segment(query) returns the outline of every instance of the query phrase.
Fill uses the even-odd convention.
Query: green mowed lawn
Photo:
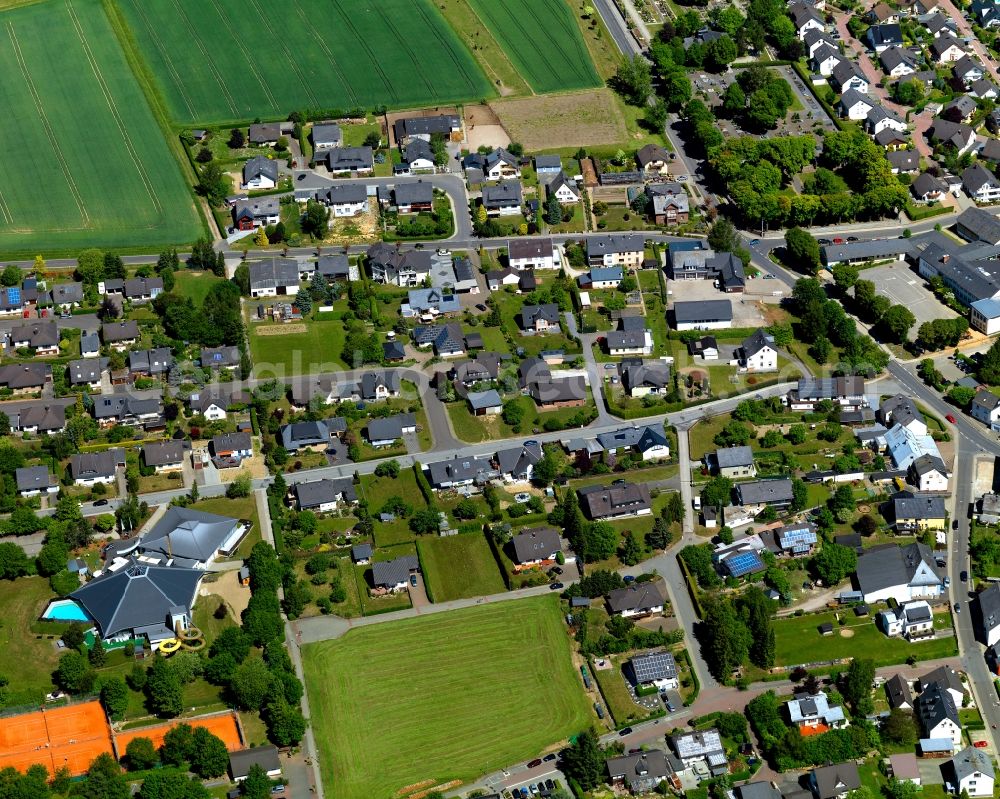
[[[346,368],[341,356],[345,340],[345,330],[343,321],[307,321],[305,332],[299,333],[272,335],[262,335],[258,332],[263,328],[282,327],[281,323],[274,325],[253,325],[250,329],[250,344],[255,376],[259,377],[263,375],[282,377],[330,371]]]
[[[417,543],[426,583],[434,602],[443,602],[455,599],[501,593],[506,590],[499,569],[482,532],[443,537],[423,537]]]
[[[589,705],[570,657],[570,641],[564,629],[557,597],[547,596],[475,607],[350,630],[344,638],[303,647],[304,668],[326,791],[340,799],[365,799],[392,796],[401,788],[427,779],[439,784],[450,779],[470,780],[501,765],[534,757],[546,747],[580,731],[590,723]]]
[[[856,618],[850,608],[839,612],[848,620],[843,627],[839,626],[833,612],[785,618],[774,621],[776,652],[775,664],[780,665],[792,665],[854,657],[862,653],[866,657],[874,659],[877,665],[903,664],[911,654],[921,661],[951,656],[956,653],[955,637],[936,638],[911,644],[901,638],[888,638],[877,628],[873,617]],[[818,632],[819,625],[828,621],[834,625],[833,633],[825,636]]]
[[[120,47],[105,12],[97,0],[54,0],[1,13],[0,67],[5,75],[3,96],[5,113],[0,121],[0,148],[9,155],[0,162],[0,248],[4,254],[66,251],[74,252],[89,246],[140,246],[190,242],[202,230],[192,196]]]
[[[0,593],[0,618],[4,619],[0,627],[0,672],[8,681],[5,703],[9,705],[41,704],[45,694],[53,690],[51,674],[56,667],[59,656],[55,642],[31,631],[31,627],[39,619],[49,600],[55,598],[47,579],[40,577],[24,577],[5,583]],[[57,636],[62,633],[63,625],[51,624],[51,634]],[[36,629],[45,629],[50,624],[43,624]]]
[[[503,48],[510,60],[536,93],[596,87],[602,84],[575,20],[570,5],[563,0],[468,0],[471,7]]]
[[[381,0],[377,3],[342,0],[250,0],[249,5],[223,0],[181,4],[167,0],[122,0],[123,13],[165,97],[173,119],[183,123],[203,123],[262,118],[285,118],[290,110],[300,108],[370,108],[379,104],[403,108],[467,99],[477,99],[494,94],[489,81],[430,0]]]
[[[196,307],[200,308],[211,287],[225,279],[210,273],[198,270],[180,270],[175,275],[175,282],[174,293],[190,298]]]

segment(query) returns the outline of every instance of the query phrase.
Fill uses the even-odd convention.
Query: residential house
[[[939,178],[927,172],[923,172],[911,183],[911,192],[916,200],[923,203],[938,202],[944,199],[948,195],[947,187]]]
[[[988,29],[1000,26],[1000,8],[991,0],[973,0],[969,7],[969,9],[980,26]]]
[[[551,176],[557,174],[562,171],[562,165],[560,156],[556,155],[537,155],[534,159],[535,173],[544,179],[544,176]]]
[[[882,105],[877,104],[868,112],[865,122],[865,126],[870,135],[876,136],[884,131],[889,130],[899,133],[902,140],[907,141],[905,134],[907,130],[907,124],[896,112]]]
[[[869,27],[865,35],[866,43],[878,54],[890,47],[899,46],[903,45],[903,38],[899,23],[886,23],[884,24],[876,24]]]
[[[588,266],[612,266],[617,265],[626,268],[637,268],[641,266],[644,258],[645,248],[645,240],[641,234],[610,234],[606,236],[589,236],[586,241]]]
[[[939,666],[918,679],[917,684],[920,691],[925,692],[931,686],[936,684],[946,691],[956,707],[963,707],[966,693],[961,679],[956,670],[948,666]]]
[[[33,350],[35,356],[40,357],[55,355],[59,355],[59,344],[60,336],[56,322],[39,320],[37,321],[29,322],[12,327],[9,332],[9,343],[15,349],[22,349],[27,348]],[[136,322],[131,322],[131,326],[135,326]]]
[[[719,350],[717,341],[714,336],[706,336],[699,339],[694,339],[688,342],[688,351],[691,356],[699,358],[704,361],[714,361],[719,359]]]
[[[320,513],[331,512],[344,505],[352,505],[359,501],[352,477],[345,477],[336,479],[323,479],[312,481],[296,483],[293,488],[297,507],[301,512],[307,510]]]
[[[912,710],[914,704],[914,700],[911,688],[909,682],[899,674],[894,675],[885,682],[884,687],[890,708],[893,709]]]
[[[503,148],[497,148],[483,156],[481,167],[485,180],[500,181],[521,177],[520,163],[518,158]]]
[[[921,692],[916,701],[915,713],[928,739],[950,739],[953,747],[957,748],[962,742],[962,727],[955,702],[950,693],[939,684],[934,683]]]
[[[316,156],[315,161],[326,161],[328,170],[333,174],[345,174],[349,173],[368,174],[373,170],[374,162],[374,154],[370,146],[332,148]]]
[[[79,282],[73,282],[53,285],[46,295],[46,300],[56,308],[63,312],[67,312],[73,308],[78,307],[84,298],[83,289],[83,284]]]
[[[211,449],[216,465],[225,468],[239,466],[242,460],[253,456],[253,445],[251,435],[245,432],[236,432],[234,433],[226,433],[214,436],[211,441]]]
[[[402,251],[397,247],[380,242],[368,248],[367,261],[372,278],[375,282],[407,287],[420,286],[429,275],[431,266],[431,252],[426,250],[416,250]]]
[[[499,477],[498,471],[494,468],[490,459],[486,457],[457,456],[450,460],[433,462],[427,465],[428,480],[431,486],[437,490],[484,484],[490,480]]]
[[[519,387],[533,399],[540,407],[581,407],[587,403],[585,379],[573,374],[563,377],[554,375],[547,364],[539,358],[525,358],[518,366]]]
[[[234,370],[239,368],[241,359],[240,352],[237,346],[223,346],[215,348],[205,347],[200,350],[199,360],[202,367],[207,367],[211,369],[221,369]]]
[[[979,100],[995,100],[1000,94],[1000,88],[992,79],[985,78],[971,82],[968,90],[970,96]],[[989,116],[987,119],[987,125],[989,128]]]
[[[419,180],[419,181],[396,184],[392,190],[392,200],[399,214],[406,214],[422,212],[428,212],[432,210],[434,197],[432,184]]]
[[[670,170],[671,153],[661,146],[653,144],[648,144],[636,151],[636,161],[640,169],[647,175],[668,175]]]
[[[66,407],[74,401],[70,399],[60,400],[52,400],[45,399],[6,403],[2,405],[3,412],[7,414],[13,432],[51,435],[65,430],[66,422]]]
[[[408,301],[401,306],[401,315],[405,318],[418,317],[425,321],[430,321],[441,315],[454,315],[461,311],[460,299],[451,291],[435,288],[422,288],[408,290]]]
[[[147,467],[151,467],[158,473],[182,470],[185,454],[190,449],[190,443],[182,440],[151,442],[143,445],[142,450],[143,461]]]
[[[876,105],[876,100],[854,89],[849,89],[842,96],[838,104],[842,116],[855,121],[865,120],[870,112]]]
[[[786,401],[792,410],[814,410],[817,405],[825,400],[829,400],[843,409],[858,409],[866,406],[864,378],[859,376],[841,376],[832,378],[800,378],[796,388],[789,391]]]
[[[683,762],[686,767],[693,768],[697,767],[706,768],[712,776],[721,776],[728,772],[728,763],[722,743],[720,734],[717,729],[712,728],[691,732],[676,733],[671,736],[670,742],[679,759]]]
[[[248,160],[243,166],[241,188],[249,190],[261,190],[272,189],[277,185],[279,174],[278,161],[259,155]]]
[[[646,360],[630,358],[626,358],[617,367],[623,390],[629,397],[638,398],[651,394],[666,394],[672,390],[672,380],[670,366],[666,362],[659,360]]]
[[[473,416],[482,416],[499,415],[503,409],[503,401],[496,389],[488,389],[484,391],[471,391],[466,394],[466,401]]]
[[[521,445],[498,450],[495,455],[494,463],[502,479],[507,482],[526,482],[532,479],[534,466],[543,458],[541,446],[537,441],[528,441]]]
[[[663,613],[665,598],[659,579],[645,582],[635,582],[623,588],[612,590],[607,596],[607,604],[611,613],[626,618],[643,617]]]
[[[956,37],[949,32],[945,32],[935,38],[932,42],[930,48],[933,60],[939,65],[944,64],[955,63],[961,60],[967,54]]]
[[[967,86],[971,86],[974,83],[983,79],[986,74],[982,66],[976,59],[969,55],[965,55],[953,65],[953,75]]]
[[[950,764],[954,779],[951,787],[955,795],[973,797],[990,797],[994,795],[995,772],[991,757],[982,749],[970,746],[957,753]],[[995,18],[1000,25],[1000,12]]]
[[[250,296],[256,298],[278,296],[295,296],[298,292],[300,284],[300,276],[297,262],[293,259],[278,257],[273,257],[266,260],[251,262],[248,267],[249,275]]]
[[[33,393],[41,390],[47,384],[52,382],[52,368],[49,364],[30,363],[0,365],[0,387],[9,389],[15,394]]]
[[[753,451],[750,446],[738,446],[718,449],[707,457],[709,467],[715,474],[732,479],[753,478],[757,475]]]
[[[865,14],[867,19],[872,25],[895,24],[899,23],[900,19],[899,13],[884,2],[879,2]]]
[[[38,465],[40,466],[22,467],[15,469],[15,480],[17,492],[21,497],[31,497],[43,494],[56,494],[59,489],[58,481],[46,465]]]
[[[554,302],[541,305],[526,305],[522,307],[519,315],[521,331],[526,334],[545,334],[560,331],[560,318],[559,307]]]
[[[861,781],[857,766],[852,760],[844,763],[840,763],[816,768],[810,773],[809,780],[810,786],[817,799],[846,799],[847,795],[861,787]]]
[[[370,445],[375,448],[391,446],[405,435],[416,433],[416,422],[414,413],[403,413],[388,417],[371,419],[367,422],[366,433]]]
[[[610,784],[617,789],[626,789],[637,795],[643,795],[653,793],[655,789],[672,775],[673,771],[668,762],[666,753],[658,749],[649,749],[644,751],[636,750],[632,753],[606,759],[606,766]]]
[[[102,385],[102,373],[109,363],[107,358],[99,359],[82,359],[70,361],[68,365],[68,377],[70,386],[74,388],[84,387],[94,392],[100,392]]]
[[[312,125],[311,134],[314,150],[319,151],[343,146],[343,135],[341,127],[335,123],[320,123]]]
[[[241,231],[250,231],[270,225],[276,225],[280,220],[280,202],[278,197],[273,195],[236,200],[233,206],[234,229]]]
[[[674,302],[673,311],[675,327],[678,331],[695,330],[723,329],[732,327],[733,319],[732,303],[729,299],[723,300],[680,301]]]
[[[925,600],[917,600],[892,607],[879,613],[878,622],[885,634],[890,637],[901,636],[911,641],[934,636],[933,614],[929,605]]]
[[[382,595],[406,590],[410,574],[419,573],[419,561],[416,555],[404,555],[389,561],[377,561],[372,564],[372,595]]]
[[[803,39],[806,33],[813,30],[822,31],[824,28],[824,21],[814,9],[814,8],[803,3],[796,3],[789,6],[788,10],[792,18],[799,40]]]
[[[971,242],[980,242],[995,246],[1000,246],[1000,218],[983,209],[970,207],[961,213],[956,221],[955,232],[961,237]],[[921,275],[927,277],[931,275]]]
[[[1000,640],[1000,584],[990,583],[987,587],[977,593],[973,603],[973,618],[978,640],[988,646],[995,646]]]
[[[82,358],[91,358],[98,357],[100,353],[100,339],[99,334],[95,331],[83,332],[80,339],[81,343],[81,354]]]
[[[810,694],[805,691],[796,692],[792,700],[787,703],[787,708],[791,724],[795,726],[803,736],[821,734],[830,730],[846,727],[848,723],[842,706],[830,703],[825,692],[821,691],[815,694]]]
[[[608,353],[613,356],[633,356],[652,355],[654,344],[651,330],[646,327],[646,318],[641,316],[622,316],[619,320],[619,326],[617,330],[608,332],[605,336],[605,343]]]
[[[420,326],[413,329],[412,334],[414,343],[418,348],[431,347],[436,355],[444,358],[461,356],[467,352],[466,339],[459,323],[451,323],[443,325],[436,325]]]
[[[641,455],[643,461],[657,460],[670,457],[670,446],[661,422],[656,422],[643,425],[632,425],[609,432],[598,434],[597,439],[606,454],[610,456],[616,456],[619,451]]]
[[[873,136],[874,141],[888,152],[905,148],[910,146],[910,141],[909,134],[902,132],[890,127],[885,127]],[[868,113],[871,118],[875,111]]]
[[[811,554],[819,542],[818,530],[815,524],[807,521],[797,521],[770,531],[761,533],[762,540],[770,551],[776,555],[787,555],[793,557],[799,557]]]
[[[381,401],[400,396],[400,383],[399,372],[392,370],[367,372],[362,375],[359,385],[361,399],[368,401]]]
[[[1000,182],[992,172],[977,162],[962,172],[962,179],[963,187],[967,194],[978,203],[992,203],[1000,200]]]
[[[879,61],[884,73],[893,78],[901,78],[916,73],[918,65],[914,56],[908,50],[901,46],[892,46],[883,50],[879,54]]]
[[[939,571],[932,551],[922,543],[916,542],[905,546],[889,544],[869,548],[859,557],[856,569],[856,582],[865,602],[869,604],[894,598],[898,604],[918,599],[937,598],[944,593],[943,578]]]
[[[652,514],[651,500],[649,488],[645,483],[625,483],[607,486],[593,485],[578,490],[584,512],[591,520],[607,520]]]
[[[220,421],[227,418],[227,414],[230,407],[236,405],[248,405],[252,399],[247,392],[242,391],[226,392],[221,386],[218,390],[201,389],[189,397],[188,404],[192,413],[204,416],[207,421]]]
[[[920,161],[919,154],[914,150],[897,150],[886,153],[886,157],[891,166],[891,170],[893,174],[916,174],[920,168]]]
[[[844,93],[852,90],[866,95],[870,88],[870,82],[856,62],[846,59],[834,67],[831,77],[839,92]]]
[[[945,506],[945,497],[940,494],[919,494],[908,491],[900,491],[892,497],[892,505],[895,524],[898,531],[903,532],[934,530],[942,530],[946,528],[947,512]]]
[[[114,394],[101,396],[93,399],[93,415],[101,428],[117,425],[122,425],[152,429],[164,425],[162,396],[158,394],[151,396],[137,396],[130,394]]]
[[[910,397],[902,394],[897,394],[881,402],[878,411],[878,417],[880,422],[887,427],[897,425],[910,431],[914,434],[920,436],[927,434],[927,426],[924,416]]]
[[[508,266],[513,270],[559,269],[562,265],[559,250],[559,245],[549,238],[521,238],[508,241]]]
[[[421,139],[413,139],[403,147],[402,159],[409,172],[433,172],[435,168],[435,155],[429,143]]]
[[[781,509],[789,506],[793,500],[792,481],[786,477],[777,479],[769,479],[738,483],[735,487],[737,502],[740,506],[763,507],[768,506]]]
[[[564,173],[560,172],[546,186],[547,196],[555,196],[561,205],[570,205],[578,203],[581,198],[581,194],[574,181],[571,181]]]
[[[993,492],[988,492],[983,494],[978,501],[976,506],[977,518],[982,524],[1000,524],[1000,494]]]
[[[254,123],[249,126],[248,137],[248,142],[253,145],[268,147],[274,147],[282,134],[280,123]]]
[[[450,378],[468,389],[476,384],[490,382],[498,378],[501,358],[497,353],[479,353],[475,359],[456,363],[449,372]]]
[[[740,369],[744,371],[754,373],[776,371],[778,366],[778,355],[773,336],[758,328],[753,334],[746,338],[736,352],[736,358]]]
[[[352,562],[357,565],[367,565],[370,563],[374,553],[371,543],[367,543],[357,544],[352,546],[351,554]]]
[[[92,486],[98,483],[108,484],[115,481],[118,467],[124,468],[126,463],[125,450],[121,448],[113,448],[92,453],[73,454],[70,459],[70,476],[75,485]]]
[[[645,190],[652,219],[658,225],[676,225],[685,224],[689,221],[690,203],[688,195],[678,183],[663,183],[661,184],[647,184]]]
[[[133,378],[141,376],[154,377],[159,377],[167,374],[174,364],[174,358],[169,346],[145,350],[133,351],[129,353],[128,366],[130,374]]]
[[[316,198],[330,209],[331,218],[350,218],[369,211],[367,188],[359,183],[343,183],[337,184],[317,193]]]
[[[503,182],[495,185],[485,186],[482,191],[481,203],[486,209],[488,216],[506,216],[520,213],[522,202],[522,193],[519,181],[515,180]]]
[[[745,290],[746,277],[742,261],[732,253],[726,252],[716,253],[699,240],[686,240],[668,244],[668,262],[670,269],[670,277],[676,280],[712,280],[715,287],[726,293],[739,293]]]
[[[515,569],[520,570],[541,566],[545,567],[555,563],[562,546],[560,533],[556,529],[549,527],[529,528],[512,538],[510,544],[514,557]]]
[[[393,124],[393,131],[397,146],[402,146],[414,138],[419,138],[429,142],[433,134],[441,134],[451,141],[457,142],[462,140],[462,126],[460,116],[442,114],[438,115],[399,118]]]
[[[928,136],[932,142],[941,144],[955,149],[960,156],[971,150],[975,143],[975,133],[971,127],[963,123],[958,123],[938,118],[928,130]]]
[[[812,61],[814,70],[824,77],[828,78],[832,76],[834,69],[845,60],[845,56],[834,46],[826,41],[823,41],[812,54]]]
[[[680,684],[678,677],[677,665],[673,653],[666,651],[649,651],[632,657],[629,662],[629,667],[632,679],[636,686],[655,687],[661,691],[678,689]]]

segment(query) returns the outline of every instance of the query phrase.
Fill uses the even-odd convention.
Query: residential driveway
[[[334,440],[326,452],[327,461],[329,466],[345,465],[353,462],[348,455],[348,447],[338,440]]]
[[[403,436],[403,441],[406,446],[408,454],[413,454],[420,453],[422,450],[420,443],[419,438],[417,433],[405,433]]]
[[[409,595],[413,609],[417,611],[431,604],[427,594],[423,574],[416,574],[417,586],[409,585],[408,587]]]

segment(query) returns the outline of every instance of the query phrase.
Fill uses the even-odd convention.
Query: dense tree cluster
[[[702,644],[702,652],[713,675],[720,680],[728,679],[733,671],[741,667],[748,661],[761,668],[769,668],[774,665],[775,651],[775,638],[771,619],[774,603],[766,597],[760,588],[754,585],[734,599],[723,596],[714,596],[703,601],[704,613],[703,624],[699,634]]]
[[[166,335],[173,340],[198,343],[203,346],[242,345],[244,338],[243,322],[240,312],[240,290],[235,283],[222,280],[211,287],[200,307],[196,307],[191,298],[168,292],[161,293],[153,300],[153,307],[162,320]]]

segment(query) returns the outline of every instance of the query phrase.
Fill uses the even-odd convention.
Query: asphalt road
[[[638,42],[632,34],[616,6],[612,0],[595,0],[594,6],[599,13],[609,33],[622,54],[626,56],[631,56],[643,53],[642,49]]]

